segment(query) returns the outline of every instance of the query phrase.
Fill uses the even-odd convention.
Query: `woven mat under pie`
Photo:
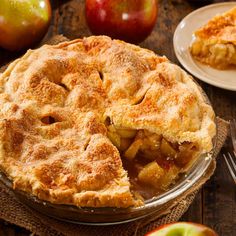
[[[94,235],[98,236],[113,235],[121,236],[138,235],[136,236],[143,235],[147,232],[163,224],[179,221],[180,218],[186,211],[194,199],[195,196],[204,183],[209,179],[214,172],[216,164],[215,159],[224,143],[227,136],[228,126],[228,122],[218,118],[216,120],[218,128],[217,142],[213,159],[207,171],[194,186],[177,199],[166,204],[161,212],[143,219],[138,220],[129,223],[111,226],[90,226],[78,225],[62,222],[48,217],[30,209],[18,201],[13,192],[0,183],[0,218],[6,221],[30,230],[34,235],[48,235],[52,236],[59,235],[66,235],[70,236],[75,235],[87,236]],[[60,36],[56,36],[46,43],[48,44],[55,44],[67,40],[67,38]],[[4,70],[4,68],[0,68],[0,72]]]

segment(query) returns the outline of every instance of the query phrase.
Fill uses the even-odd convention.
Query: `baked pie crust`
[[[220,15],[218,15],[213,18],[205,25],[194,33],[195,39],[190,47],[190,51],[194,58],[203,63],[219,69],[225,69],[231,67],[236,67],[236,6],[234,8]]]
[[[113,40],[104,36],[94,36],[53,45],[45,45],[38,49],[29,51],[21,58],[11,63],[4,73],[0,75],[0,168],[13,183],[14,189],[19,189],[56,204],[69,204],[81,207],[126,207],[143,204],[142,188],[155,193],[154,189],[166,189],[177,177],[179,173],[183,171],[202,154],[212,149],[212,138],[215,134],[214,112],[206,102],[201,92],[190,76],[177,66],[171,63],[164,57],[159,57],[151,51],[117,40]]]

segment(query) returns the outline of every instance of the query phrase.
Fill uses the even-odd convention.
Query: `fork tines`
[[[232,154],[228,152],[227,154],[223,154],[223,156],[228,167],[230,173],[236,185],[236,154],[234,151],[232,155],[230,155]]]

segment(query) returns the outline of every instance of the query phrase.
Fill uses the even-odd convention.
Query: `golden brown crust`
[[[0,77],[0,117],[0,141],[1,145],[0,158],[0,167],[13,182],[15,187],[57,204],[71,204],[79,206],[98,207],[108,206],[117,207],[127,207],[136,204],[130,190],[130,185],[126,172],[123,168],[119,152],[107,137],[107,129],[104,121],[109,117],[110,121],[118,126],[139,129],[145,129],[162,135],[171,141],[177,142],[192,141],[198,144],[203,153],[213,148],[211,140],[215,133],[214,114],[210,106],[206,104],[201,93],[190,77],[178,67],[173,65],[164,57],[158,57],[151,51],[103,36],[96,36],[63,43],[53,46],[46,45],[34,51],[29,51],[21,58],[12,63]]]
[[[204,26],[195,32],[195,35],[198,37],[207,39],[212,38],[214,38],[225,43],[229,42],[233,44],[236,44],[236,7],[234,7],[234,8],[220,15],[218,15],[213,18]]]

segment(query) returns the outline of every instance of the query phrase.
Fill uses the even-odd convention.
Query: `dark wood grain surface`
[[[226,166],[223,160],[222,151],[218,157],[217,168],[213,177],[205,185],[198,194],[195,200],[189,209],[181,219],[181,221],[189,221],[206,224],[216,230],[220,236],[232,236],[236,235],[236,188],[229,174]],[[140,46],[148,48],[161,55],[165,55],[175,63],[179,64],[175,56],[172,44],[173,34],[176,27],[183,17],[204,4],[194,4],[184,0],[159,0],[159,6],[160,6],[158,19],[154,31]],[[45,39],[57,34],[62,34],[71,39],[91,35],[86,25],[84,14],[84,1],[80,0],[51,0],[53,10],[53,14],[50,27]],[[227,120],[236,118],[236,92],[226,91],[198,81],[208,95],[211,102],[217,115]],[[4,221],[0,221],[0,235],[16,235],[20,236],[25,235],[31,234],[25,230],[13,225],[8,224]],[[11,53],[0,49],[0,66],[19,56],[21,53]],[[211,3],[222,2],[224,1],[216,0]],[[225,144],[230,146],[230,140]]]

